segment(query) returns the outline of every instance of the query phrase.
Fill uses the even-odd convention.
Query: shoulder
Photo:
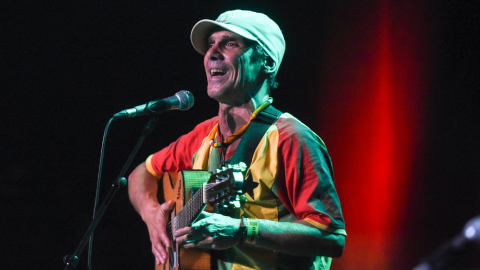
[[[193,129],[191,133],[200,134],[206,133],[208,134],[218,122],[219,121],[219,117],[217,116],[215,116],[200,123]]]
[[[280,141],[289,140],[287,141],[295,140],[320,143],[324,148],[325,145],[321,138],[313,131],[307,126],[291,114],[287,113],[283,113],[276,122],[275,124],[279,134]]]
[[[212,127],[219,121],[219,117],[217,116],[215,116],[202,122],[197,125],[197,127]]]
[[[213,128],[218,122],[218,116],[215,116],[200,123],[195,126],[194,129],[178,138],[175,143],[178,144],[187,144],[186,147],[199,147],[205,137],[210,133]]]

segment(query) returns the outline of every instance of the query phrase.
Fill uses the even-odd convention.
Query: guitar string
[[[205,186],[207,195],[211,195],[210,194],[211,187],[216,184],[206,184],[203,188],[203,185],[194,195],[187,205],[184,206],[174,218],[174,230],[185,227],[190,225],[190,224],[199,213],[205,204],[203,202],[203,190]],[[196,211],[192,211],[195,209],[200,209]]]
[[[201,199],[202,199],[200,195],[203,193],[203,186],[192,198],[180,211],[175,218],[175,229],[181,228],[187,226],[188,221],[192,219],[192,207],[197,208],[202,201]]]

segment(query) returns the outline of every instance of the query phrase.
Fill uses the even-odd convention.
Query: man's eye
[[[228,44],[227,42],[227,47],[235,47],[236,45],[236,43],[230,42]]]

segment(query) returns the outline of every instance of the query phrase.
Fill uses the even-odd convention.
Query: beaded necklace
[[[227,146],[242,136],[246,131],[252,120],[254,120],[258,114],[259,113],[273,102],[273,100],[271,97],[258,108],[253,112],[247,124],[245,125],[234,134],[229,137],[222,142],[218,142],[218,143],[214,142],[214,138],[218,130],[218,123],[215,127],[215,131],[210,134],[212,134],[209,139],[210,139],[210,143],[212,147],[218,148],[223,146]]]

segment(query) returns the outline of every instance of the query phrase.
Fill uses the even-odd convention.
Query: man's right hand
[[[144,213],[142,217],[148,228],[150,236],[150,240],[152,244],[152,252],[156,259],[156,264],[163,264],[167,261],[168,252],[172,244],[168,236],[167,231],[167,223],[171,212],[175,204],[176,203],[171,200],[155,207],[153,207]]]
[[[152,252],[156,259],[156,264],[164,264],[168,255],[167,250],[172,246],[166,230],[168,219],[175,204],[174,201],[169,201],[162,204],[159,204],[157,197],[158,189],[158,180],[147,170],[145,161],[133,170],[128,179],[128,191],[131,202],[146,224],[148,228],[152,245]]]

